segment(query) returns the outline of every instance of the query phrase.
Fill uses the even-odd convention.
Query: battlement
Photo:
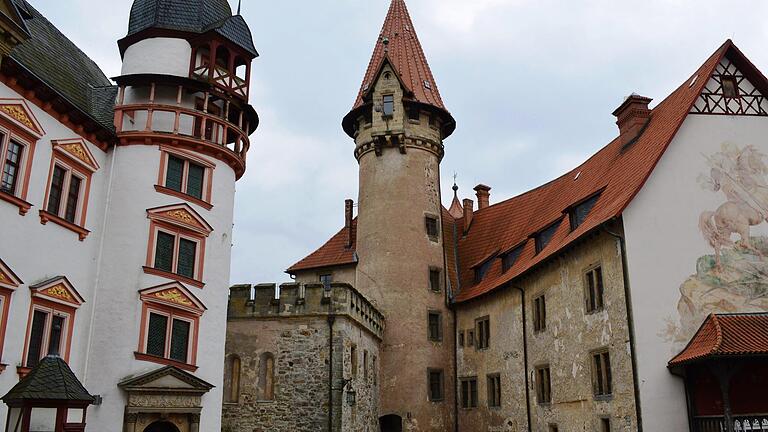
[[[354,320],[381,339],[385,325],[383,315],[363,296],[350,284],[333,282],[328,289],[321,283],[302,284],[298,283],[284,283],[279,285],[279,296],[277,284],[259,284],[255,285],[245,284],[231,286],[228,307],[228,319],[270,319],[325,315],[344,315]]]

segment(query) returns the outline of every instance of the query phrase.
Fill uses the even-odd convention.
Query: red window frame
[[[208,160],[181,149],[175,149],[165,146],[160,146],[161,155],[160,159],[158,179],[155,188],[157,192],[183,199],[188,202],[193,203],[207,210],[213,209],[212,200],[212,191],[213,175],[216,165]],[[178,191],[167,187],[166,182],[168,164],[170,156],[184,160],[184,171],[182,177],[182,191]],[[202,197],[198,198],[184,192],[187,188],[189,164],[191,163],[200,166],[204,168],[204,174],[202,190]]]
[[[0,259],[0,360],[2,360],[5,339],[10,308],[10,304],[12,295],[19,286],[24,282]],[[4,362],[0,362],[0,374],[8,365]]]

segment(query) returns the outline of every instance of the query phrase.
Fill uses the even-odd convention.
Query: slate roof
[[[643,186],[675,135],[718,63],[726,56],[740,69],[761,92],[768,92],[768,81],[731,41],[727,40],[697,71],[652,110],[651,118],[642,135],[631,145],[625,147],[618,137],[578,167],[558,178],[530,191],[474,212],[472,222],[466,236],[462,236],[464,218],[454,218],[449,211],[443,211],[443,236],[449,266],[447,272],[457,295],[454,300],[460,303],[480,297],[504,286],[559,253],[579,239],[619,216]],[[299,264],[305,261],[331,266],[349,262],[350,253],[338,255],[337,243],[333,239],[291,269],[303,269]],[[473,266],[512,250],[523,245],[523,251],[511,268],[502,273],[501,259],[495,259],[481,282],[475,283]],[[567,211],[574,205],[599,193],[599,199],[580,226],[571,232]],[[548,245],[537,254],[532,236],[559,221],[559,227]],[[457,232],[455,248],[450,248],[454,242],[453,232]]]
[[[768,355],[768,313],[752,313],[748,314],[710,314],[685,348],[669,362],[669,367],[678,366],[699,360],[716,357],[729,357],[763,355]]]
[[[93,398],[77,378],[64,360],[57,356],[47,356],[19,382],[2,398],[3,402],[27,400],[55,400],[93,402]]]
[[[363,105],[365,95],[372,86],[385,60],[389,60],[399,76],[413,100],[445,110],[445,107],[409,14],[404,0],[393,0],[376,44],[360,90],[353,106],[353,110]],[[386,37],[388,44],[383,43]]]
[[[254,46],[250,30],[244,19],[239,15],[233,16],[231,8],[227,0],[135,0],[131,9],[127,37],[134,35],[150,28],[154,28],[201,34],[212,30],[233,42],[255,56],[259,56]]]
[[[108,103],[104,102],[112,94],[116,94],[116,88],[93,60],[92,60],[33,7],[24,0],[14,0],[18,7],[27,12],[29,17],[24,21],[32,37],[17,45],[11,53],[10,58],[53,90],[86,115],[92,118],[109,131],[114,130],[113,120],[114,98]],[[96,88],[106,89],[93,91]]]

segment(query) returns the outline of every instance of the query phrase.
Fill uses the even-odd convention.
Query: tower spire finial
[[[454,180],[452,188],[454,192],[454,196],[457,197],[457,192],[459,188],[458,189],[457,182],[457,174],[458,173],[454,172],[453,179]]]
[[[242,0],[238,0],[238,2],[237,15],[241,15],[241,8]]]

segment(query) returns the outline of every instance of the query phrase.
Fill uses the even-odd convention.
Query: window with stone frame
[[[496,373],[497,374],[491,374],[487,376],[487,390],[488,394],[487,396],[488,408],[500,408],[502,403],[501,400],[501,385],[500,374]]]
[[[438,311],[428,311],[428,339],[431,341],[438,342],[442,341],[443,329],[442,317],[442,313]]]
[[[413,103],[408,105],[408,119],[412,122],[417,124],[420,120],[420,108],[417,104]]]
[[[425,218],[425,222],[426,232],[430,239],[431,240],[437,242],[439,234],[439,227],[438,218],[428,214]]]
[[[374,355],[372,358],[372,364],[371,368],[372,372],[372,379],[373,385],[377,385],[377,378],[378,374],[377,363],[377,357]]]
[[[612,374],[609,350],[605,348],[600,350],[596,351],[591,354],[592,360],[592,373],[593,393],[596,398],[603,398],[611,396],[612,392]]]
[[[444,373],[442,369],[428,369],[428,388],[429,400],[433,402],[438,402],[444,400]]]
[[[351,373],[353,378],[357,378],[358,374],[358,359],[357,346],[353,344],[353,345],[350,346],[350,359]]]
[[[589,314],[597,312],[603,309],[604,305],[604,290],[602,268],[598,265],[585,272],[584,277],[585,304],[586,312]]]
[[[333,275],[329,273],[330,274],[323,274],[319,275],[319,282],[323,285],[326,290],[330,290],[331,288],[331,284],[333,281]]]
[[[363,378],[366,383],[368,379],[368,351],[364,349],[363,354]]]
[[[458,346],[460,347],[464,347],[465,341],[465,334],[463,330],[460,330],[458,333]]]
[[[155,188],[158,192],[177,197],[196,204],[208,210],[212,208],[211,202],[212,198],[212,183],[215,164],[196,155],[190,154],[182,150],[165,147],[161,147],[161,152],[160,172],[158,178],[158,183]]]
[[[383,95],[382,100],[382,116],[389,118],[394,115],[395,106],[394,99],[394,95],[390,94],[387,95]]]
[[[476,320],[475,324],[477,339],[475,346],[478,350],[488,349],[490,346],[490,320],[489,316],[485,316]]]
[[[548,427],[548,432],[559,432],[559,429],[557,424],[549,424]]]
[[[537,366],[535,370],[535,375],[536,383],[535,381],[537,402],[540,404],[548,404],[552,402],[551,387],[551,377],[549,365]]]
[[[461,385],[461,407],[464,409],[470,409],[478,407],[478,400],[477,377],[467,377],[460,379]]]
[[[474,339],[474,330],[467,330],[467,346],[469,347],[473,347],[475,342]]]
[[[436,292],[441,292],[441,270],[434,267],[429,267],[429,286],[431,291]]]
[[[611,428],[610,419],[605,417],[604,418],[600,418],[600,432],[611,432]]]
[[[540,332],[546,330],[546,303],[544,295],[540,295],[533,300],[533,324],[534,332]]]
[[[239,402],[240,390],[241,361],[239,356],[235,354],[231,354],[227,358],[225,366],[224,393],[225,403],[230,403],[234,404]]]
[[[264,401],[274,400],[275,396],[274,389],[275,361],[274,356],[271,352],[263,352],[259,358],[259,371],[257,393],[257,399]]]

